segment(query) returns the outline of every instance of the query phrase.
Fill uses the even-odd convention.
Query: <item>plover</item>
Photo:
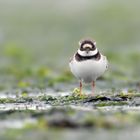
[[[84,39],[79,42],[79,46],[80,46],[76,53],[74,55],[70,60],[69,64],[71,71],[76,78],[79,79],[80,83],[80,94],[82,94],[82,82],[87,83],[91,84],[91,85],[93,89],[92,94],[94,93],[95,82],[98,77],[99,77],[107,70],[108,66],[108,62],[106,56],[102,55],[99,51],[96,46],[96,42],[94,40],[88,39]]]

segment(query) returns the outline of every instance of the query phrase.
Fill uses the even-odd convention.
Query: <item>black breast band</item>
[[[75,58],[78,62],[79,61],[92,60],[93,59],[94,60],[98,60],[96,61],[100,60],[101,56],[101,55],[98,50],[98,53],[96,55],[90,56],[81,56],[80,54],[76,53]]]

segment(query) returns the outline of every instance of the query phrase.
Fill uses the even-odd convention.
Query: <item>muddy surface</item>
[[[24,88],[24,91],[16,89],[11,93],[7,91],[3,91],[3,94],[1,94],[0,103],[0,127],[1,131],[0,134],[2,139],[23,139],[28,138],[36,140],[37,139],[83,139],[87,137],[90,139],[100,139],[104,138],[106,140],[111,139],[114,137],[117,139],[125,138],[130,139],[130,132],[137,139],[139,138],[140,122],[140,93],[136,90],[111,90],[96,92],[94,96],[91,96],[88,92],[88,94],[79,95],[79,89],[77,88],[70,92],[54,92],[56,91],[47,93],[46,90],[40,90],[34,89]],[[60,89],[63,87],[57,85]],[[85,91],[90,92],[86,88]]]

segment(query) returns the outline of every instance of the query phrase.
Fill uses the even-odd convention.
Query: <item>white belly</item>
[[[93,60],[89,60],[77,62],[74,58],[74,60],[70,62],[70,68],[72,73],[80,80],[84,81],[85,83],[89,83],[96,80],[99,77],[104,73],[107,68],[107,60],[105,56],[101,55],[101,59],[99,61]]]

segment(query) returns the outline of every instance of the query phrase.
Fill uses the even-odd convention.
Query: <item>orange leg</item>
[[[82,82],[80,80],[80,95],[82,95]]]
[[[95,82],[93,80],[92,85],[92,97],[94,94]]]

